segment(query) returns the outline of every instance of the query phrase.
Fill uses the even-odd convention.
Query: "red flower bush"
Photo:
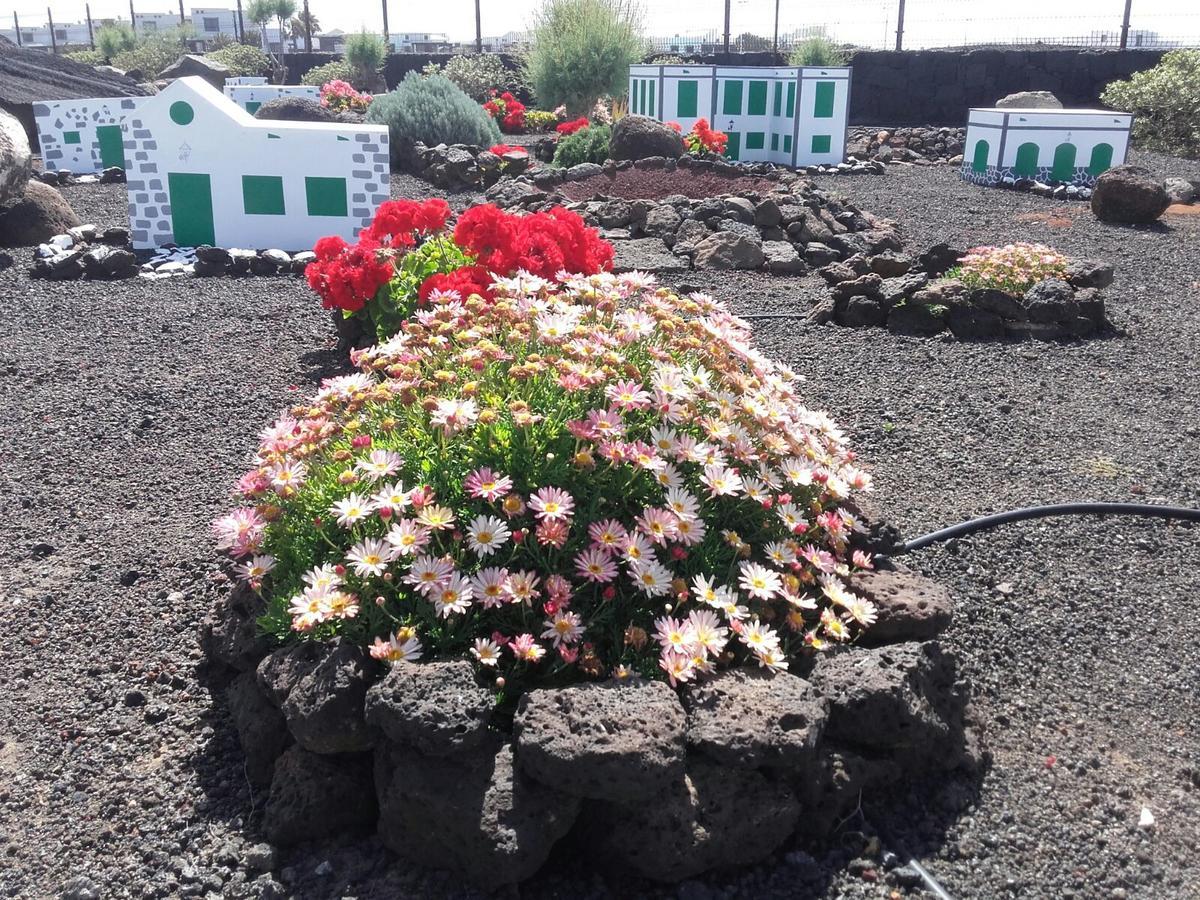
[[[489,148],[490,152],[498,156],[502,156],[507,153],[518,153],[528,155],[528,149],[518,145],[497,144]]]
[[[574,120],[563,122],[556,126],[556,132],[561,135],[571,135],[589,126],[589,121],[586,116],[582,116]]]
[[[360,236],[359,243],[351,247],[341,237],[332,236],[319,239],[314,248],[317,259],[306,267],[305,273],[309,286],[321,296],[323,306],[328,309],[341,309],[351,313],[361,310],[391,278],[394,271],[390,262],[379,254],[380,246],[373,238]]]
[[[498,120],[502,131],[506,133],[522,133],[525,129],[525,117],[526,107],[509,92],[499,93],[495,89],[491,93],[491,99],[484,103],[483,107],[493,118]]]
[[[713,130],[706,118],[700,118],[695,123],[692,129],[684,138],[685,147],[689,153],[697,155],[724,155],[728,139],[725,133]]]
[[[360,240],[366,239],[383,246],[399,248],[414,246],[419,238],[443,231],[451,215],[451,208],[442,198],[434,198],[420,203],[408,200],[388,201],[380,205],[370,226],[360,233]]]
[[[473,207],[461,216],[454,232],[455,243],[476,257],[477,263],[490,272],[507,276],[522,270],[546,279],[555,279],[560,271],[583,274],[593,274],[611,269],[614,249],[592,229],[587,228],[579,216],[560,207],[544,212],[523,216],[510,215],[491,205]]]
[[[669,121],[665,123],[667,127],[679,134],[682,134],[682,126],[677,122],[673,121]]]

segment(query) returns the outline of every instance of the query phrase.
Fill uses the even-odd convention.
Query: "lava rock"
[[[730,231],[718,231],[706,238],[697,245],[694,259],[695,267],[727,270],[734,269],[754,269],[760,267],[765,259],[762,247],[744,236]]]
[[[826,244],[815,241],[810,241],[805,245],[804,258],[808,265],[822,267],[838,261],[842,256]]]
[[[965,341],[1002,339],[1006,333],[1004,320],[999,314],[968,304],[956,304],[948,308],[945,318],[946,326],[957,339]]]
[[[230,593],[216,602],[201,625],[201,646],[208,658],[237,670],[244,671],[255,668],[267,652],[266,638],[259,633],[256,620],[265,608],[262,600],[245,582],[238,582]]]
[[[0,247],[15,247],[36,246],[81,224],[79,219],[63,197],[56,189],[35,180],[28,180],[22,197],[0,208]]]
[[[642,230],[646,235],[660,238],[668,234],[674,234],[680,226],[681,218],[673,207],[663,204],[658,204],[648,211]]]
[[[603,171],[601,167],[595,163],[585,162],[567,168],[564,174],[565,181],[578,181],[593,177],[600,175]]]
[[[136,274],[138,267],[137,259],[133,253],[121,248],[101,244],[91,248],[83,254],[82,261],[86,273],[93,277],[116,278],[131,277]]]
[[[1063,103],[1050,91],[1033,90],[1013,93],[1002,98],[994,104],[995,108],[1006,109],[1063,109]]]
[[[760,228],[772,228],[780,226],[784,220],[780,207],[774,199],[768,198],[759,203],[754,209],[754,215],[753,220],[755,225]]]
[[[1068,264],[1065,280],[1075,288],[1104,288],[1110,286],[1113,282],[1115,274],[1113,266],[1099,261],[1082,259],[1084,260],[1073,260]]]
[[[754,225],[756,212],[754,204],[748,199],[741,197],[728,197],[723,200],[723,216],[746,225]]]
[[[189,54],[184,54],[175,62],[168,66],[159,73],[159,79],[168,81],[187,76],[199,76],[212,84],[219,92],[223,89],[226,78],[232,74],[228,67],[205,56]]]
[[[521,698],[514,722],[516,749],[521,768],[532,778],[579,796],[636,802],[648,793],[676,782],[683,773],[685,749],[685,715],[676,695],[664,682],[635,681],[629,682],[584,683],[562,688],[533,690]]]
[[[1118,223],[1146,224],[1156,221],[1170,204],[1163,183],[1148,170],[1140,166],[1122,165],[1108,170],[1098,177],[1091,198],[1091,207],[1095,215],[1102,221]]]
[[[1029,318],[1026,309],[1017,298],[1003,291],[992,289],[972,289],[968,295],[968,303],[979,310],[996,314],[999,318],[1019,321]]]
[[[944,318],[938,315],[927,306],[910,299],[892,306],[888,314],[887,329],[893,333],[916,336],[927,336],[936,334],[945,329],[946,325]]]
[[[1024,304],[1030,321],[1037,323],[1063,323],[1071,321],[1080,314],[1075,299],[1075,292],[1069,283],[1059,279],[1045,279],[1030,287],[1024,295]]]
[[[833,285],[831,293],[836,301],[846,300],[851,297],[865,297],[876,299],[880,297],[882,289],[882,279],[878,274],[871,273],[848,281],[842,281]]]
[[[802,810],[793,792],[786,785],[768,780],[756,771],[725,766],[694,757],[685,772],[670,783],[628,804],[597,802],[587,804],[580,818],[587,823],[587,845],[607,868],[662,882],[678,882],[712,869],[753,864],[767,857],[791,835]]]
[[[683,155],[684,149],[681,136],[672,129],[654,119],[635,115],[625,115],[613,126],[609,154],[612,159],[618,161],[643,159],[649,157],[663,157],[669,159],[677,159]]]
[[[26,133],[19,120],[5,110],[0,109],[0,206],[23,197],[32,173],[32,154]]]
[[[475,748],[485,739],[494,702],[491,692],[479,685],[472,665],[466,659],[415,665],[393,666],[384,678],[367,692],[365,721],[380,728],[389,740],[413,746],[429,756],[444,756]]]
[[[292,683],[281,706],[289,728],[299,745],[312,752],[325,754],[346,753],[368,750],[372,745],[372,738],[364,718],[364,707],[367,691],[375,666],[360,646],[345,638],[319,645],[315,664]]]
[[[711,233],[707,227],[700,222],[692,219],[686,219],[680,225],[675,234],[672,250],[676,255],[692,255],[701,242],[705,240]],[[763,248],[766,255],[766,243]]]
[[[803,274],[807,271],[807,267],[792,244],[786,241],[763,241],[762,248],[766,269],[773,274]]]
[[[860,805],[864,794],[893,787],[902,778],[903,770],[899,762],[887,755],[867,755],[844,747],[830,746],[827,741],[821,750],[816,776],[794,782],[804,813],[798,823],[798,833],[820,839],[826,839],[835,826]]]
[[[782,768],[798,775],[805,766],[812,765],[828,714],[828,704],[805,679],[785,673],[770,675],[758,670],[732,669],[686,688],[681,699],[687,714],[687,743],[717,762],[735,768]]]
[[[966,255],[964,251],[952,248],[947,243],[939,243],[931,247],[917,258],[917,266],[920,270],[934,277],[942,275],[956,265]]]
[[[1197,191],[1195,184],[1187,179],[1171,177],[1164,180],[1164,187],[1169,203],[1186,205],[1190,204],[1196,199]]]
[[[846,298],[835,299],[835,320],[841,325],[848,327],[865,327],[880,326],[884,324],[888,316],[888,312],[879,299],[866,296],[853,296]]]
[[[99,183],[105,184],[120,183],[125,183],[127,180],[127,176],[123,167],[119,166],[111,166],[102,170],[99,176]]]
[[[254,113],[254,118],[262,120],[311,122],[338,122],[337,113],[322,105],[317,101],[306,97],[292,96],[282,96],[262,104]]]
[[[110,226],[103,231],[99,236],[99,240],[106,244],[116,246],[125,247],[129,241],[129,228],[118,226]]]
[[[261,785],[270,784],[275,761],[292,740],[284,716],[267,698],[259,686],[255,671],[243,671],[230,684],[226,695],[231,716],[246,758],[245,773],[252,784]]]
[[[272,844],[287,846],[306,841],[368,831],[376,820],[377,808],[370,757],[362,754],[333,756],[311,753],[298,746],[292,746],[282,754],[276,762],[263,818],[263,832]]]
[[[513,747],[494,734],[464,760],[427,757],[408,747],[386,743],[376,749],[375,777],[380,815],[377,830],[383,843],[408,861],[460,873],[489,888],[518,882],[534,874],[546,861],[554,844],[571,829],[579,812],[580,800],[527,777],[515,765]]]
[[[905,275],[913,268],[913,262],[910,257],[892,250],[888,250],[873,256],[868,260],[870,271],[886,279]]]
[[[849,579],[849,588],[874,603],[877,610],[877,620],[861,635],[860,644],[874,646],[890,643],[927,640],[935,637],[949,626],[954,605],[947,589],[936,582],[907,570],[858,570]]]

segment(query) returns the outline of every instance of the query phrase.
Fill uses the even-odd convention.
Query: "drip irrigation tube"
[[[1074,502],[1022,508],[969,520],[922,536],[901,545],[893,551],[893,556],[924,548],[932,544],[1010,523],[1032,519],[1069,515],[1130,515],[1185,520],[1200,522],[1200,509],[1152,504],[1109,502]]]

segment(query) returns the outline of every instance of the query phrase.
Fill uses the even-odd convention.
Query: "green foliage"
[[[844,49],[829,38],[821,35],[817,35],[809,38],[796,46],[789,58],[789,65],[798,66],[833,67],[845,65],[847,59],[847,54]]]
[[[386,58],[388,50],[387,44],[381,36],[364,32],[348,35],[346,39],[344,57],[352,73],[351,83],[361,90],[370,88]]]
[[[233,44],[224,48],[207,53],[208,58],[229,68],[231,75],[237,77],[267,75],[271,69],[271,62],[266,53],[257,47],[240,44]]]
[[[500,132],[495,122],[482,108],[446,77],[439,75],[424,77],[416,72],[410,72],[397,88],[392,91],[375,97],[367,111],[366,121],[387,125],[393,159],[400,159],[418,140],[428,145],[463,143],[488,147],[501,141]]]
[[[1107,106],[1134,113],[1133,137],[1136,143],[1145,148],[1196,157],[1200,156],[1200,50],[1175,50],[1164,55],[1159,65],[1152,69],[1134,74],[1129,80],[1111,83],[1100,97]]]
[[[645,48],[640,12],[629,0],[545,0],[535,15],[532,31],[533,45],[524,61],[526,77],[540,105],[549,109],[564,103],[572,114],[588,113],[601,95],[621,96],[627,90],[629,65],[636,63],[643,57]]]
[[[673,54],[657,55],[650,61],[649,65],[683,65],[688,64],[692,61],[687,60],[680,56]]]
[[[96,66],[107,64],[108,60],[99,50],[84,49],[84,50],[71,51],[63,54],[64,57],[73,61],[86,65]]]
[[[111,61],[114,66],[125,71],[137,70],[141,72],[147,80],[154,80],[165,69],[177,61],[180,56],[186,52],[185,39],[188,33],[179,29],[172,29],[142,37],[135,47],[118,53]]]
[[[527,109],[525,113],[525,125],[526,131],[532,133],[553,131],[558,123],[558,117],[552,112],[543,110]]]
[[[136,36],[128,25],[122,22],[103,26],[96,32],[95,39],[96,51],[107,61],[114,59],[119,53],[133,49],[137,43]]]
[[[586,162],[601,164],[608,159],[611,139],[611,128],[603,125],[592,125],[562,139],[558,143],[552,164],[557,167],[567,168]]]
[[[305,85],[321,86],[331,81],[342,80],[353,84],[350,66],[345,61],[337,60],[311,69],[301,77],[300,82]],[[362,89],[362,85],[355,85],[356,88]]]
[[[478,54],[453,56],[443,67],[432,64],[426,67],[425,74],[442,74],[463,90],[469,97],[481,103],[487,100],[491,90],[510,91],[521,88],[520,79],[516,74],[505,67],[500,57],[493,54]]]

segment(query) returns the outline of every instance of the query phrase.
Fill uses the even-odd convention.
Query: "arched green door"
[[[1018,148],[1015,164],[1015,174],[1019,177],[1035,177],[1037,173],[1040,147],[1035,143],[1028,142],[1021,144]]]
[[[1051,175],[1051,179],[1062,182],[1070,182],[1074,180],[1075,174],[1076,148],[1072,143],[1064,143],[1057,146],[1055,150]]]
[[[1111,167],[1113,155],[1113,146],[1107,143],[1100,143],[1095,146],[1091,153],[1088,171],[1093,176],[1098,176]]]
[[[975,145],[973,153],[972,170],[977,173],[982,173],[986,172],[988,165],[988,158],[990,149],[989,144],[986,140],[978,140]]]

